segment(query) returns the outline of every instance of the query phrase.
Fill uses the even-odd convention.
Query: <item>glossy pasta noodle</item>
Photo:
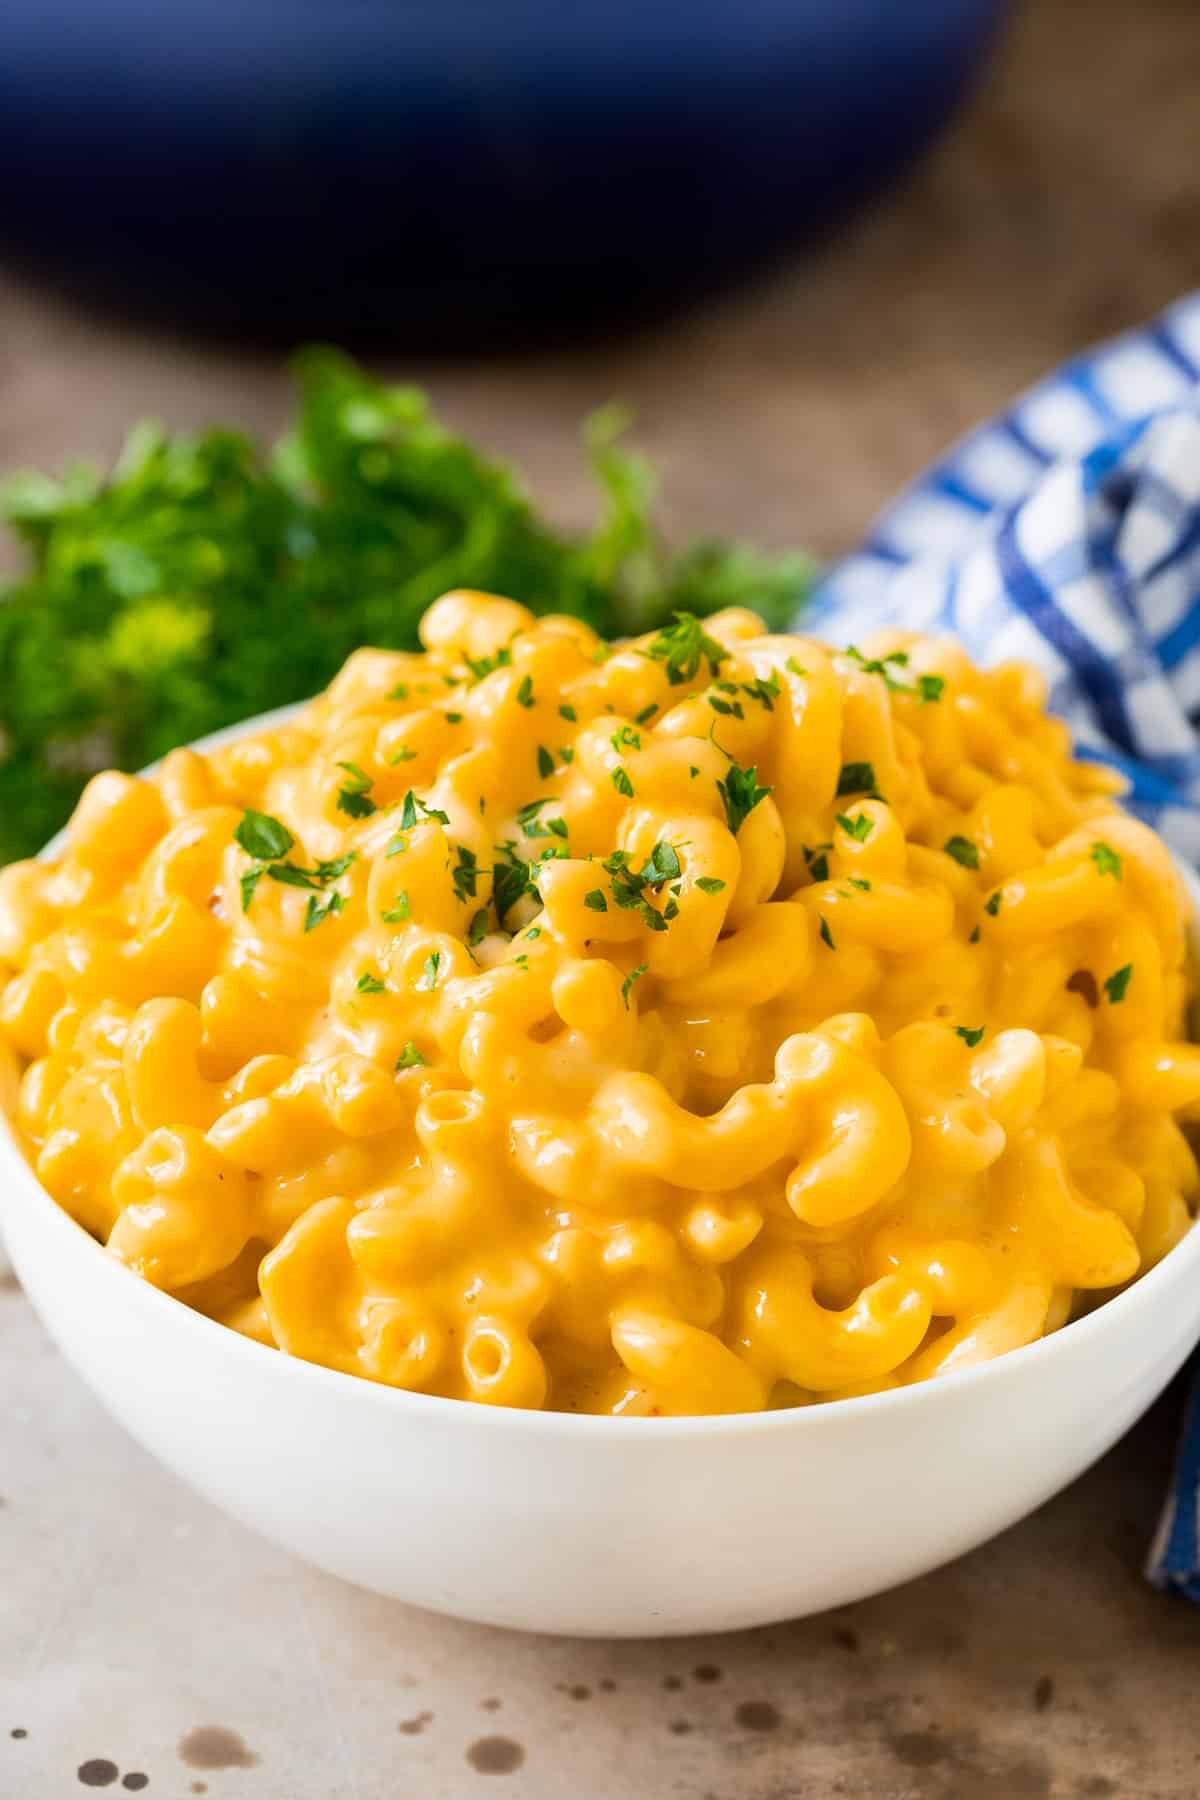
[[[438,601],[423,621],[424,655],[359,651],[324,695],[291,721],[204,754],[175,752],[152,779],[98,775],[81,800],[60,862],[15,864],[0,877],[0,1029],[23,1069],[14,1105],[18,1130],[50,1195],[136,1273],[214,1318],[284,1352],[405,1389],[499,1404],[637,1415],[739,1411],[872,1392],[967,1366],[1038,1338],[1160,1258],[1188,1228],[1198,1173],[1182,1124],[1200,1100],[1200,1052],[1185,1041],[1186,901],[1164,845],[1116,805],[1113,775],[1072,755],[1034,673],[1014,666],[980,673],[954,644],[895,632],[841,654],[734,610],[609,649],[580,622],[461,592]]]

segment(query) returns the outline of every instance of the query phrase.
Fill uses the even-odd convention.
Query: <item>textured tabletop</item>
[[[726,1639],[621,1645],[520,1638],[420,1615],[308,1571],[198,1501],[127,1440],[53,1351],[12,1279],[0,1275],[0,1800],[66,1800],[90,1787],[181,1800],[468,1800],[493,1794],[519,1800],[824,1800],[824,1796],[998,1800],[1035,1796],[1191,1797],[1200,1792],[1200,1732],[1195,1725],[1200,1613],[1150,1591],[1139,1571],[1166,1479],[1179,1395],[1172,1395],[1096,1469],[1033,1518],[947,1570],[839,1614]],[[953,436],[1080,344],[1135,322],[1200,282],[1200,16],[1193,0],[1034,0],[966,118],[896,196],[834,244],[740,296],[621,343],[506,359],[390,360],[395,373],[424,381],[453,423],[524,463],[534,487],[563,521],[583,518],[588,490],[573,439],[582,414],[615,395],[638,409],[642,440],[663,466],[673,530],[715,529],[832,553],[848,545],[892,489]],[[278,357],[151,337],[0,276],[0,467],[112,452],[129,418],[150,411],[176,426],[220,417],[273,431],[288,405]],[[885,1496],[850,1496],[880,1531],[888,1530]]]

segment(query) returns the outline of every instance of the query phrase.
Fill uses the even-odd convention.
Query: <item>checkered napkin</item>
[[[828,572],[802,627],[845,644],[886,623],[955,634],[981,664],[1019,658],[1040,666],[1050,682],[1052,708],[1066,720],[1083,752],[1118,767],[1132,783],[1128,804],[1189,861],[1200,862],[1200,298],[1197,293],[1151,324],[1073,361],[1022,397],[1009,411],[968,436],[887,508],[861,550]],[[1150,1557],[1149,1577],[1200,1602],[1200,1382],[1187,1411],[1175,1479]]]

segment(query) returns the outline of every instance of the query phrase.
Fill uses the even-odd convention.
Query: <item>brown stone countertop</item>
[[[0,1282],[0,1798],[60,1800],[93,1787],[184,1800],[464,1800],[493,1793],[517,1800],[822,1800],[831,1794],[882,1800],[1021,1800],[1022,1796],[1192,1797],[1200,1793],[1200,1612],[1148,1589],[1139,1569],[1165,1484],[1180,1396],[1173,1392],[1104,1462],[1024,1524],[944,1571],[834,1615],[729,1638],[620,1645],[516,1637],[416,1614],[313,1573],[229,1522],[155,1466],[107,1417],[52,1349],[10,1277]],[[888,494],[952,437],[1080,345],[1137,321],[1200,282],[1200,12],[1194,0],[1029,0],[972,107],[902,189],[833,243],[749,291],[636,338],[537,355],[390,365],[427,386],[452,422],[523,462],[536,489],[563,520],[583,517],[588,491],[573,445],[580,416],[615,395],[638,410],[641,442],[662,463],[673,530],[710,529],[833,553],[850,545]],[[129,419],[148,411],[175,425],[230,418],[271,431],[288,405],[278,357],[156,338],[0,276],[0,467],[112,453]]]

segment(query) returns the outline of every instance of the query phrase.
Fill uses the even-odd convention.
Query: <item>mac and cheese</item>
[[[216,1319],[284,1352],[400,1387],[506,1405],[627,1414],[731,1412],[864,1393],[958,1369],[1029,1342],[1162,1257],[1188,1228],[1198,1169],[1179,1121],[1200,1103],[1200,1051],[1184,1041],[1186,904],[1168,853],[1153,833],[1118,809],[1110,772],[1076,760],[1030,670],[978,671],[954,644],[895,632],[842,654],[733,610],[609,649],[576,619],[533,617],[504,599],[456,592],[425,615],[422,655],[360,650],[324,695],[291,720],[204,754],[179,750],[149,779],[104,773],[86,789],[59,861],[18,863],[0,875],[0,1029],[23,1066],[14,1117],[43,1185],[130,1269]]]

